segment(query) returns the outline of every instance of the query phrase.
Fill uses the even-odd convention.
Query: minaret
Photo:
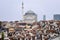
[[[24,12],[24,4],[22,0],[22,15]]]
[[[22,0],[22,16],[23,18],[24,10],[24,4]]]

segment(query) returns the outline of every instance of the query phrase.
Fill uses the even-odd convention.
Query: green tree
[[[4,40],[4,32],[2,32],[2,40]]]
[[[0,25],[1,27],[2,23],[0,20]]]

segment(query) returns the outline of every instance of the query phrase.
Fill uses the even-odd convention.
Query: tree
[[[4,40],[4,32],[2,32],[2,40]]]
[[[0,20],[0,25],[1,27],[2,23]]]

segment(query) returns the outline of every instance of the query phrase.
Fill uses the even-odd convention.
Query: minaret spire
[[[24,13],[24,4],[22,0],[22,17]]]
[[[24,12],[24,4],[22,0],[22,15]]]

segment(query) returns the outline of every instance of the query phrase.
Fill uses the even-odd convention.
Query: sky
[[[46,15],[46,20],[52,20],[53,19],[53,15],[56,14],[60,14],[60,0],[4,0],[0,0],[0,21],[9,21],[22,20],[23,16],[28,10],[32,10],[33,11],[37,14],[38,18],[38,20],[43,20],[43,15]],[[24,13],[22,15],[22,4],[21,6],[22,2],[23,1],[24,5]]]

